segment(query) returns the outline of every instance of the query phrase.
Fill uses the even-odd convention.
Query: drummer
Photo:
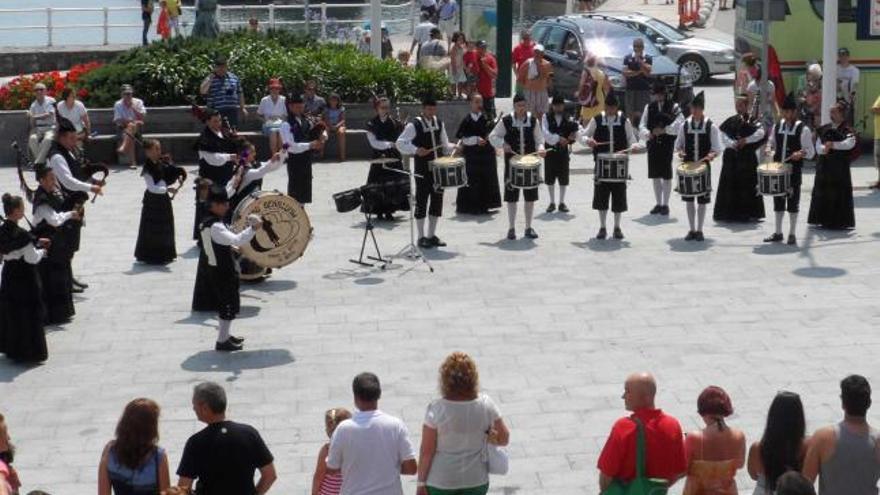
[[[634,128],[629,120],[619,109],[618,99],[610,93],[605,100],[605,110],[590,120],[582,132],[582,142],[593,150],[594,161],[598,162],[598,154],[609,153],[628,153],[640,149]],[[611,209],[614,214],[614,224],[613,239],[622,240],[624,236],[620,227],[621,214],[627,210],[627,182],[610,182],[594,181],[594,191],[593,208],[599,212],[600,228],[596,236],[598,240],[607,239],[606,221],[610,202]]]
[[[557,95],[553,97],[550,111],[542,117],[542,128],[546,144],[549,145],[545,161],[545,180],[550,198],[550,203],[546,211],[551,214],[556,210],[555,195],[556,182],[559,182],[559,212],[568,214],[569,210],[565,203],[565,197],[566,189],[569,185],[571,144],[576,140],[579,126],[570,113],[565,111],[565,99]]]
[[[679,128],[675,144],[675,151],[683,161],[696,163],[703,162],[708,164],[721,153],[722,149],[720,134],[718,129],[704,114],[705,97],[701,90],[690,104],[691,114]],[[696,197],[698,208],[694,208],[694,197],[683,197],[686,207],[690,229],[684,240],[688,241],[704,241],[704,236],[702,231],[706,212],[706,205],[711,201],[711,194],[708,190],[705,194]]]
[[[519,189],[511,186],[510,181],[510,161],[512,157],[533,154],[544,157],[545,153],[544,144],[544,136],[538,119],[526,110],[526,100],[520,93],[513,98],[514,113],[505,115],[495,126],[489,136],[489,141],[493,147],[504,149],[504,175],[505,181],[504,200],[507,204],[509,223],[509,229],[507,235],[507,240],[516,240],[515,230],[516,208],[520,194]],[[538,197],[538,188],[523,189],[525,221],[525,237],[531,239],[539,238],[537,234],[531,225],[534,211],[534,204]]]
[[[274,154],[269,161],[259,163],[256,159],[256,147],[248,141],[243,141],[240,156],[240,169],[225,186],[230,202],[230,213],[234,211],[242,200],[252,193],[262,188],[262,180],[268,173],[278,170],[286,162],[288,153],[286,147]]]
[[[639,133],[642,141],[646,143],[648,160],[648,177],[652,180],[656,204],[649,214],[668,216],[670,212],[668,204],[672,189],[673,172],[672,167],[674,142],[684,117],[677,104],[667,97],[666,86],[658,80],[653,87],[654,101],[646,105],[639,123]]]
[[[407,124],[396,142],[396,147],[401,153],[414,156],[414,172],[416,176],[416,205],[414,214],[419,235],[418,246],[422,248],[442,247],[447,245],[436,234],[437,225],[442,214],[443,200],[443,189],[435,189],[432,172],[429,167],[429,162],[455,150],[455,144],[450,144],[444,123],[436,116],[437,102],[431,95],[422,100],[422,113]],[[428,216],[428,230],[425,234],[425,220]]]
[[[797,119],[798,109],[794,95],[791,91],[785,98],[781,107],[782,119],[772,127],[771,138],[768,142],[768,151],[773,151],[773,162],[791,164],[791,188],[787,196],[774,196],[775,230],[773,235],[764,239],[764,242],[783,242],[782,225],[785,211],[789,212],[790,226],[787,245],[796,245],[796,226],[799,209],[800,192],[802,180],[802,168],[804,159],[812,160],[815,155],[815,150],[810,129],[805,123]]]

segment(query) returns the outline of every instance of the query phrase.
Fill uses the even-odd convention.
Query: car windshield
[[[585,37],[587,50],[599,57],[607,59],[612,59],[616,58],[621,59],[628,54],[632,52],[632,42],[635,37],[625,36],[619,36],[607,37],[599,35]],[[645,40],[645,53],[654,57],[661,56],[651,41]]]
[[[677,41],[681,41],[690,37],[683,34],[671,26],[661,21],[654,19],[645,20],[645,24],[652,29],[656,31],[662,36],[674,42]]]

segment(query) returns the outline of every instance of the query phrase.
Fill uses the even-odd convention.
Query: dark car
[[[667,88],[667,94],[675,95],[675,99],[684,109],[693,98],[693,87],[690,74],[661,53],[650,39],[634,30],[615,22],[578,15],[541,19],[533,25],[531,32],[534,41],[543,45],[545,49],[544,57],[552,63],[554,71],[553,92],[574,101],[584,65],[585,53],[597,55],[601,67],[608,77],[616,96],[622,102],[625,89],[625,80],[623,76],[623,58],[632,51],[632,39],[639,38],[644,39],[645,53],[653,57],[652,79],[661,81]]]

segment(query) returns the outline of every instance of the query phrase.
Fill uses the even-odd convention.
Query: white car
[[[643,14],[622,12],[600,12],[586,15],[595,18],[599,18],[622,23],[635,30],[652,40],[665,55],[678,64],[682,65],[693,77],[696,83],[704,83],[713,75],[735,72],[736,65],[734,49],[731,45],[710,39],[696,37],[690,34],[683,32],[660,20]]]

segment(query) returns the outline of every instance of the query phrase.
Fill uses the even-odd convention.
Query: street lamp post
[[[371,51],[374,56],[381,59],[382,55],[381,49],[382,45],[381,19],[382,13],[382,9],[381,0],[371,0],[370,22],[371,42]]]
[[[821,124],[830,123],[830,107],[835,102],[837,94],[837,61],[838,39],[838,0],[825,0],[824,5],[823,48],[823,56],[821,116]]]

